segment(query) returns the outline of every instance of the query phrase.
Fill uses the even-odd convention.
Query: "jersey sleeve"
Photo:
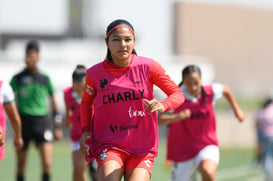
[[[4,104],[8,104],[14,101],[15,99],[14,93],[11,87],[8,83],[4,82],[3,83],[1,90],[1,93],[3,97],[3,102]]]
[[[158,87],[168,96],[165,100],[161,101],[165,109],[165,111],[173,110],[174,109],[183,103],[185,98],[182,92],[176,84],[172,81],[170,77],[160,64],[155,61],[154,60],[151,64],[150,69],[150,78],[153,83]]]
[[[48,80],[48,83],[47,88],[48,86],[48,91],[49,95],[53,95],[54,91],[54,88],[51,80],[49,76],[47,76]]]
[[[10,82],[10,86],[12,87],[13,91],[15,91],[17,87],[16,80],[16,76],[13,76]]]
[[[96,94],[96,89],[94,84],[91,79],[89,75],[87,73],[86,78],[86,80],[84,93],[81,102],[80,109],[81,125],[82,133],[87,131],[88,132],[90,131],[91,121],[92,123],[93,111],[93,104],[94,98]]]
[[[222,98],[223,94],[223,85],[219,83],[214,83],[212,84],[213,94],[213,104],[215,104],[217,100],[220,100],[218,99]]]

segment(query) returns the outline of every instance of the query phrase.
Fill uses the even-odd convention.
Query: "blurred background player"
[[[7,114],[14,132],[14,143],[16,147],[17,150],[22,148],[21,147],[23,146],[23,141],[21,133],[21,120],[16,106],[14,94],[9,84],[5,82],[0,80],[0,160],[4,159],[5,157],[5,145],[6,125],[6,114]]]
[[[258,112],[256,118],[257,133],[259,137],[259,141],[257,146],[257,157],[263,165],[265,172],[266,181],[272,181],[273,179],[273,103],[271,98],[267,98],[264,102],[261,108]]]
[[[81,136],[80,111],[80,105],[84,90],[85,81],[86,73],[86,67],[83,65],[77,65],[75,69],[72,74],[72,79],[73,83],[72,86],[67,87],[64,91],[64,98],[66,109],[65,127],[71,127],[70,134],[70,138],[72,142],[72,148],[73,170],[73,181],[87,181],[86,170],[88,164],[89,168],[90,175],[93,181],[96,181],[96,169],[94,163],[94,161],[89,163],[85,161],[84,155],[80,151],[80,145],[79,141]]]
[[[4,138],[2,126],[0,124],[0,148],[3,144],[4,146],[5,140]],[[1,121],[2,121],[2,120],[1,119]]]
[[[264,155],[264,137],[262,129],[258,122],[261,117],[263,112],[264,112],[263,110],[267,108],[267,106],[271,104],[272,100],[272,98],[268,97],[266,97],[265,100],[262,101],[262,103],[255,116],[255,121],[256,139],[256,144],[254,156],[254,167],[257,168],[261,168],[263,167]]]
[[[219,160],[219,152],[218,141],[216,133],[216,123],[214,109],[214,103],[224,95],[224,96],[230,104],[236,116],[241,123],[244,119],[244,114],[240,108],[228,87],[219,83],[203,86],[201,80],[201,71],[199,67],[195,65],[189,65],[182,70],[182,80],[179,86],[184,94],[185,98],[184,103],[175,109],[173,113],[161,113],[158,119],[159,125],[168,124],[167,159],[172,161],[172,172],[171,181],[187,181],[191,180],[192,175],[197,168],[200,173],[203,181],[214,181],[217,167]],[[179,144],[177,144],[177,140],[179,140]]]
[[[42,72],[37,65],[39,61],[39,43],[35,40],[31,40],[27,42],[25,51],[26,55],[25,60],[26,66],[23,70],[12,77],[10,84],[15,93],[19,112],[22,120],[22,135],[24,144],[23,148],[17,151],[17,181],[21,181],[24,180],[24,175],[26,167],[27,157],[27,152],[30,141],[33,139],[39,151],[42,163],[42,181],[46,181],[50,180],[52,161],[53,143],[54,135],[56,139],[62,139],[61,119],[54,95],[54,89],[49,76]],[[50,115],[49,115],[52,111],[54,115],[55,125],[55,134],[53,135],[54,125]],[[47,105],[48,97],[50,100],[50,106]],[[48,109],[52,107],[52,110]]]

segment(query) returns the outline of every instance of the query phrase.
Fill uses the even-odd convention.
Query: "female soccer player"
[[[70,133],[70,137],[72,142],[72,147],[73,169],[73,181],[85,181],[87,180],[86,171],[88,164],[85,160],[84,157],[80,151],[80,145],[79,141],[81,136],[80,113],[80,103],[83,95],[86,73],[86,69],[84,65],[77,65],[75,69],[72,74],[72,80],[73,84],[64,89],[64,98],[66,109],[66,113],[65,126],[67,127],[71,127]],[[91,176],[93,181],[97,180],[96,179],[96,174],[95,172],[91,172]],[[89,165],[93,166],[92,161]]]
[[[135,34],[133,26],[127,21],[119,19],[109,24],[107,28],[105,41],[107,46],[107,55],[104,61],[89,68],[87,72],[85,90],[81,104],[81,124],[82,128],[81,145],[81,151],[86,155],[86,159],[90,161],[96,158],[98,165],[98,180],[119,180],[124,176],[124,180],[137,180],[146,181],[150,179],[155,156],[158,154],[158,134],[157,111],[162,112],[174,109],[182,103],[184,99],[183,93],[181,91],[170,78],[162,67],[155,61],[149,58],[138,56],[134,48],[135,42]],[[154,99],[153,88],[154,84],[160,88],[168,95],[167,99],[161,102]]]
[[[168,140],[167,147],[167,159],[172,161],[172,181],[189,181],[196,168],[197,168],[201,174],[203,181],[214,181],[217,167],[219,160],[219,150],[216,132],[216,123],[214,109],[214,103],[223,95],[230,104],[236,116],[241,123],[244,119],[244,115],[228,87],[224,85],[217,83],[211,85],[203,86],[201,80],[201,72],[199,67],[195,65],[189,65],[182,70],[182,77],[183,81],[179,84],[179,86],[184,94],[185,100],[183,104],[176,108],[174,112],[170,114],[164,113],[159,115],[159,125],[165,124],[169,124]],[[179,145],[177,141],[177,140],[179,140]]]
[[[5,142],[5,140],[3,135],[3,131],[1,125],[0,126],[0,148]]]
[[[9,84],[5,82],[0,80],[0,160],[4,159],[5,155],[5,145],[6,125],[6,114],[8,115],[10,122],[14,132],[14,143],[18,151],[23,145],[23,141],[21,131],[21,120],[16,106],[14,93],[13,93],[12,89]]]

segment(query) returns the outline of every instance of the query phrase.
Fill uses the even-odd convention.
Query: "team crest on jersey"
[[[108,156],[107,151],[107,149],[103,150],[103,151],[100,155],[100,161],[102,161]]]
[[[88,85],[86,85],[86,92],[90,95],[91,95],[96,91],[93,89],[94,88]]]
[[[104,80],[100,80],[100,87],[103,89],[108,82],[108,80],[106,79],[102,79]]]

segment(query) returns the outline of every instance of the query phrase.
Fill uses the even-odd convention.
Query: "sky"
[[[45,33],[45,32],[53,34],[59,34],[65,32],[67,28],[67,6],[68,8],[67,0],[0,0],[0,32],[21,32],[30,34],[31,33]]]

